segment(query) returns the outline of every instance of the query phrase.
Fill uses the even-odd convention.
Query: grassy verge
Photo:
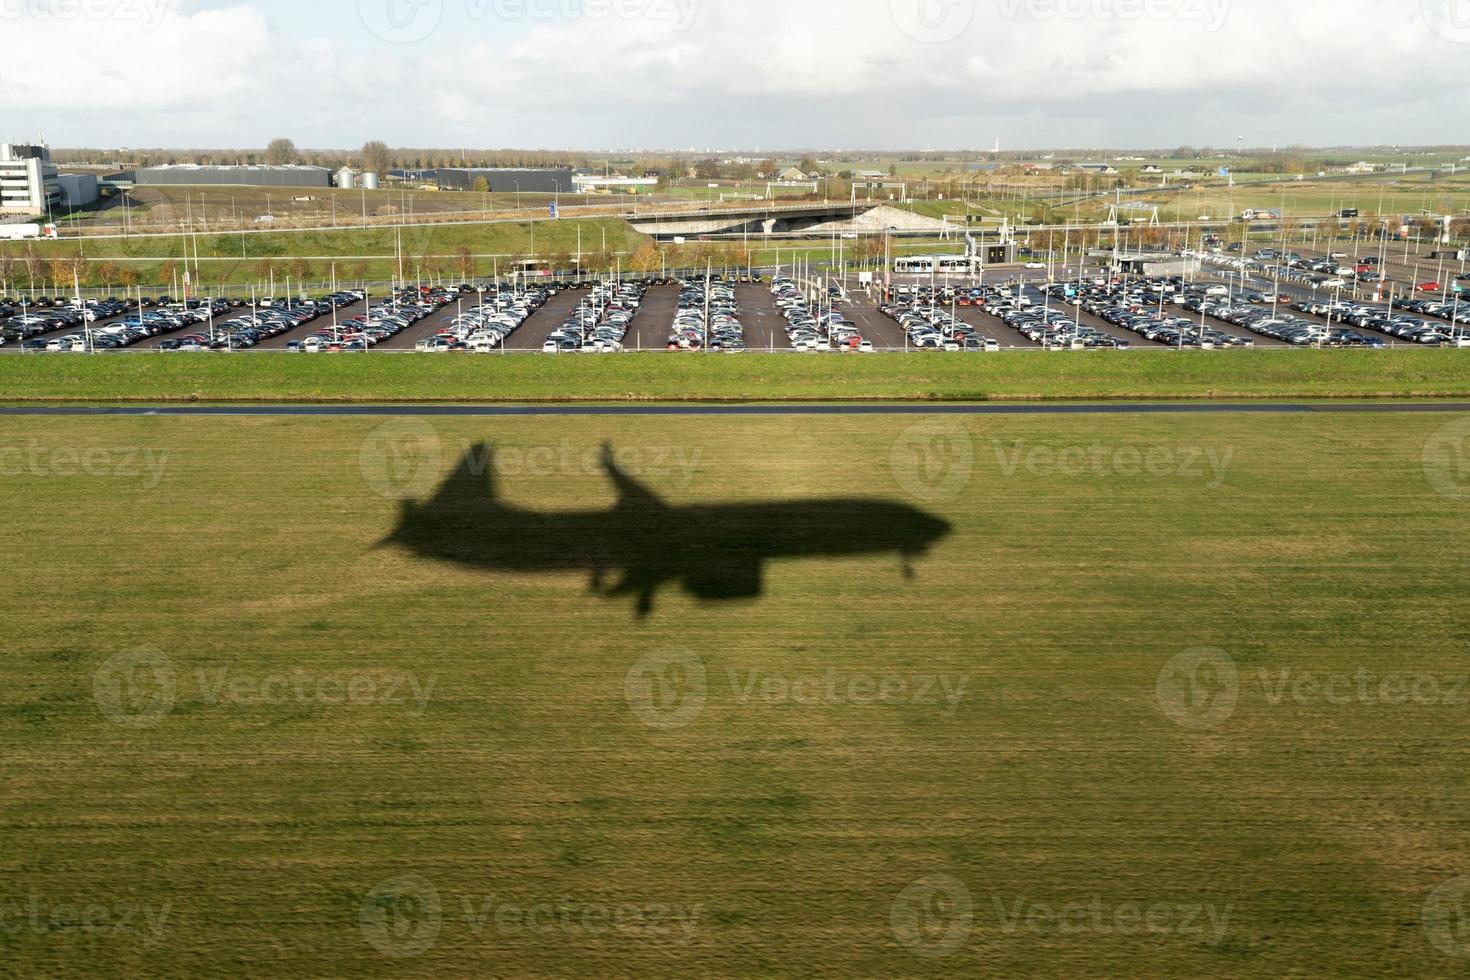
[[[453,420],[380,429],[378,420],[11,419],[0,536],[12,587],[0,611],[0,748],[5,762],[2,950],[7,971],[26,976],[212,974],[291,976],[1107,977],[1452,976],[1468,946],[1453,928],[1460,888],[1437,902],[1450,920],[1425,920],[1426,900],[1463,873],[1470,836],[1464,742],[1464,542],[1470,529],[1464,503],[1431,491],[1422,450],[1448,417],[1414,416],[982,420],[918,432],[949,466],[924,460],[909,419]],[[772,561],[759,601],[701,605],[671,586],[643,622],[625,600],[591,596],[585,574],[484,573],[375,548],[400,514],[387,490],[434,484],[466,444],[493,440],[505,499],[539,511],[612,508],[616,497],[588,459],[610,437],[656,493],[685,506],[862,496],[904,501],[951,522],[954,531],[905,578],[892,555]],[[517,520],[482,532],[575,554],[580,542]]]
[[[1386,352],[1250,351],[1210,354],[1169,352],[1079,355],[1036,352],[973,356],[919,354],[863,356],[633,354],[611,357],[369,355],[338,357],[274,354],[201,356],[140,353],[92,357],[43,355],[0,357],[0,402],[118,401],[421,402],[597,401],[964,400],[1047,400],[1470,397],[1470,357],[1455,351]]]
[[[272,269],[278,282],[289,272],[313,281],[327,278],[334,265],[339,280],[382,280],[397,272],[396,250],[401,240],[405,276],[413,277],[416,269],[434,268],[447,277],[460,275],[454,256],[466,249],[474,258],[474,276],[489,277],[494,264],[488,256],[573,255],[580,244],[583,256],[598,254],[605,244],[610,253],[629,253],[648,240],[620,218],[490,224],[442,224],[396,228],[385,226],[327,231],[286,231],[257,234],[215,234],[198,236],[197,249],[203,283],[208,286],[255,283],[266,279]],[[81,239],[0,245],[0,253],[13,259],[12,278],[24,278],[24,259],[30,248],[43,259],[84,257],[91,263],[89,282],[97,282],[103,262],[134,272],[142,284],[168,283],[174,266],[181,268],[184,256],[194,257],[195,242],[182,236],[151,238]]]

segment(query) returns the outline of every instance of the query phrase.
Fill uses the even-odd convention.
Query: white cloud
[[[403,145],[540,146],[984,146],[998,134],[1014,145],[1232,143],[1238,131],[1254,142],[1452,142],[1460,109],[1451,85],[1425,85],[1425,77],[1460,78],[1470,69],[1470,45],[1451,43],[1429,28],[1417,0],[896,0],[974,16],[965,31],[948,43],[922,44],[901,32],[885,0],[686,0],[689,30],[672,16],[493,19],[495,7],[448,0],[440,29],[423,44],[397,46],[378,41],[358,22],[351,2],[311,33],[284,27],[266,6],[170,7],[153,22],[121,15],[159,0],[97,0],[112,13],[67,21],[10,14],[35,0],[0,0],[9,61],[0,72],[0,91],[11,125],[45,130],[54,142],[75,145],[258,145],[278,133],[307,146],[352,146],[378,136]]]

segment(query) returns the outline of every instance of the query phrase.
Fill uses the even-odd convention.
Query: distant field
[[[78,212],[71,220],[93,225],[122,225],[130,221],[137,229],[153,225],[177,225],[189,220],[196,224],[231,224],[269,214],[280,220],[319,220],[329,225],[334,219],[347,226],[366,211],[369,216],[508,210],[520,207],[544,207],[552,195],[532,194],[425,191],[418,187],[388,188],[374,190],[303,187],[194,186],[189,187],[141,186],[128,191],[126,208],[121,197],[109,201],[104,209]],[[562,197],[568,204],[585,202],[583,195]]]
[[[326,281],[335,258],[338,280],[384,280],[397,273],[396,240],[402,240],[405,277],[414,278],[417,270],[433,265],[446,277],[458,276],[455,257],[459,249],[468,249],[475,258],[475,275],[488,278],[496,267],[496,257],[575,255],[580,237],[583,257],[601,252],[604,246],[612,253],[631,253],[648,240],[622,219],[589,219],[527,223],[449,224],[396,228],[385,226],[334,231],[199,235],[196,242],[204,284],[247,284],[266,280],[268,261],[280,282],[291,271],[296,257],[306,257],[309,281]],[[44,257],[83,255],[91,261],[95,280],[98,265],[110,261],[135,272],[143,284],[166,284],[165,263],[172,262],[181,267],[185,255],[193,256],[196,241],[178,236],[35,243],[36,252]],[[18,260],[26,253],[23,245],[0,246],[0,254],[9,254]]]
[[[1007,353],[984,355],[629,354],[605,357],[502,356],[219,354],[14,355],[0,358],[0,401],[128,400],[161,401],[302,401],[731,400],[1006,400],[1158,398],[1191,399],[1315,397],[1462,397],[1470,395],[1470,354],[1452,350],[1356,351],[1256,351],[1208,353],[1163,351],[1104,354]]]
[[[7,588],[0,679],[2,962],[16,976],[188,976],[1009,977],[1452,976],[1470,950],[1456,926],[1470,882],[1465,755],[1465,482],[1423,461],[1450,416],[1291,416],[1192,418],[453,420],[383,429],[377,420],[8,419],[0,442]],[[680,506],[865,497],[904,503],[950,522],[954,532],[905,579],[894,556],[776,561],[758,601],[703,606],[670,588],[647,620],[589,592],[587,575],[470,572],[377,546],[396,524],[400,494],[422,499],[467,444],[496,445],[496,480],[510,504],[553,512],[614,506],[596,449],[610,439],[653,492]],[[523,530],[514,520],[479,530],[487,544]],[[670,557],[716,561],[692,538]],[[825,523],[842,530],[848,512],[829,503]]]

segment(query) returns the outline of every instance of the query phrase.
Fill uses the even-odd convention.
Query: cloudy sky
[[[0,140],[44,136],[55,146],[258,146],[284,135],[306,148],[351,148],[376,137],[403,146],[603,148],[932,148],[1149,147],[1246,144],[1451,143],[1468,140],[1460,80],[1470,76],[1470,0],[319,0],[0,0]]]

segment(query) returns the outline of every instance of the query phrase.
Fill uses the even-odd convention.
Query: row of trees
[[[346,165],[380,173],[393,169],[423,169],[454,166],[495,167],[593,166],[592,161],[583,154],[544,150],[469,150],[394,148],[379,140],[368,141],[357,151],[301,149],[290,138],[273,139],[265,148],[224,148],[107,150],[95,148],[53,149],[54,161],[66,165],[88,164],[121,168],[179,164],[214,165],[277,165],[300,164],[336,169]]]

